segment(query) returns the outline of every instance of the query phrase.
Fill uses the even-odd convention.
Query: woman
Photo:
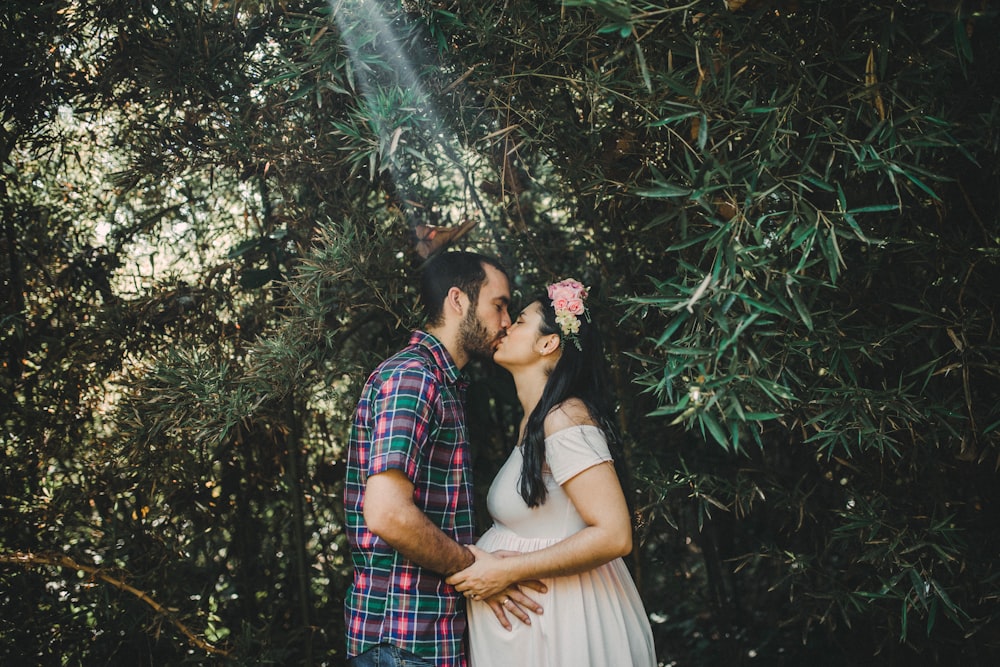
[[[520,424],[518,443],[491,486],[487,505],[495,523],[472,548],[478,560],[471,566],[447,579],[468,598],[470,657],[472,667],[615,666],[649,667],[656,664],[650,626],[635,586],[622,559],[633,548],[630,515],[608,445],[618,445],[607,395],[602,347],[586,308],[587,288],[574,280],[567,280],[548,286],[548,294],[525,307],[494,353],[494,360],[512,374],[525,417]],[[487,603],[513,583],[541,578],[548,591],[534,597],[545,613],[508,630],[500,626]]]

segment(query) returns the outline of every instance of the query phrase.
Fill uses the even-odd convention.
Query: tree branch
[[[215,647],[197,636],[168,610],[146,593],[96,567],[81,564],[67,556],[59,554],[39,554],[14,551],[16,552],[0,553],[0,563],[18,564],[25,567],[40,566],[53,566],[67,568],[87,573],[93,577],[131,594],[149,606],[157,613],[167,618],[187,639],[191,644],[209,653],[228,656],[229,651]]]

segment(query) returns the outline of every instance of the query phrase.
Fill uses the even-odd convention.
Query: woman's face
[[[543,318],[540,304],[536,301],[525,307],[507,330],[506,335],[500,342],[493,356],[494,361],[500,366],[508,369],[538,360],[541,339],[540,330]]]

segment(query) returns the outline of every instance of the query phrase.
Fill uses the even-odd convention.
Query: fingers
[[[514,586],[505,591],[506,598],[513,602],[506,606],[510,611],[510,607],[515,607],[520,610],[529,610],[539,615],[543,613],[543,607],[530,597]]]
[[[530,580],[526,580],[519,582],[511,588],[519,591],[521,587],[527,588],[539,593],[543,594],[547,592],[547,586],[542,581],[535,579]]]
[[[512,626],[505,612],[505,610],[501,600],[497,598],[491,598],[487,603],[497,619],[504,628],[508,631],[512,631]]]
[[[504,609],[526,625],[531,625],[530,617],[526,611],[510,597],[506,597],[502,604]]]
[[[511,597],[505,594],[499,594],[490,598],[486,602],[502,626],[508,631],[512,631],[512,625],[507,615],[510,614],[526,625],[532,625],[528,612]],[[539,607],[536,613],[540,613],[540,607]]]
[[[467,598],[478,601],[481,600],[487,600],[493,597],[504,593],[503,584],[484,582],[477,580],[463,582],[455,586],[456,590]]]

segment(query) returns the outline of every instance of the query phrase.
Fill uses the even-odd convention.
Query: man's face
[[[509,312],[510,294],[509,284],[504,274],[492,266],[485,265],[486,279],[481,287],[475,309],[470,307],[460,327],[460,342],[468,356],[482,359],[490,359],[511,323]]]

